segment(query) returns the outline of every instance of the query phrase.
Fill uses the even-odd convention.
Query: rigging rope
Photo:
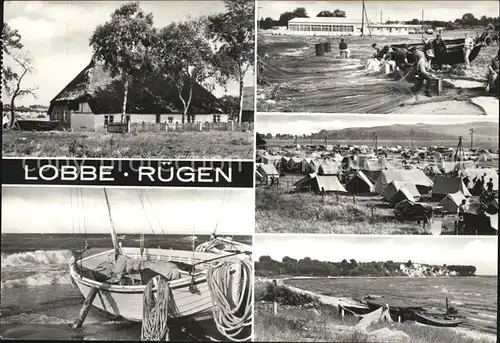
[[[141,341],[159,341],[164,339],[168,332],[167,320],[168,318],[168,308],[170,288],[167,279],[161,276],[158,276],[151,279],[147,284],[144,290],[143,297],[143,317],[141,333]],[[153,288],[156,282],[157,295],[156,300],[153,292]]]
[[[218,331],[223,335],[233,341],[240,342],[249,340],[251,337],[251,329],[248,336],[241,337],[241,333],[246,327],[250,327],[252,320],[253,285],[251,281],[252,269],[252,264],[250,259],[230,258],[221,261],[211,266],[207,271],[207,283],[210,291],[213,304],[213,315]],[[233,281],[230,273],[231,267],[238,263],[241,267],[241,274],[238,287],[239,292],[236,299],[232,299],[230,292]]]
[[[155,214],[155,218],[160,228],[160,231],[161,229],[163,235],[166,235],[163,229],[160,221],[156,215]],[[148,202],[150,207],[153,209],[153,205],[152,204],[152,203],[147,193],[145,191],[144,194]],[[154,210],[153,210],[153,214],[155,213]]]
[[[149,219],[147,212],[145,208],[143,198],[143,194],[145,194],[144,190],[140,193],[138,189],[136,189],[136,192],[138,196],[143,210],[151,231],[152,233],[156,244],[159,246],[158,241],[151,222]]]

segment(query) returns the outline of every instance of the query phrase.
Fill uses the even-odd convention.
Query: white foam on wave
[[[23,252],[11,254],[1,254],[1,267],[5,267],[10,266],[17,267],[25,265],[29,265],[33,266],[43,264],[41,265],[56,264],[66,264],[72,256],[72,252],[69,250],[36,250],[38,251]]]
[[[52,285],[59,284],[71,284],[71,279],[67,271],[45,271],[42,273],[35,274],[22,279],[3,280],[1,283],[1,290],[5,289],[25,286],[32,287]]]

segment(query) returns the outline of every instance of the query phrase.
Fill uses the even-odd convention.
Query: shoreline
[[[255,282],[271,282],[276,279],[277,285],[285,287],[291,291],[300,294],[307,294],[313,297],[315,297],[320,304],[337,308],[340,303],[345,302],[354,301],[354,299],[347,297],[336,297],[324,295],[319,293],[303,289],[286,284],[285,281],[295,279],[293,278],[275,278],[275,279],[264,277],[256,277]],[[466,328],[458,328],[438,327],[417,323],[417,325],[424,327],[431,327],[437,330],[450,331],[459,334],[463,334],[468,338],[481,340],[490,343],[496,343],[497,339],[497,335]],[[359,278],[361,279],[370,277],[345,277],[354,279]],[[336,325],[341,330],[346,325]],[[297,279],[308,279],[308,277],[300,277]],[[398,278],[415,278],[413,277],[395,277]],[[316,279],[327,277],[312,277]],[[463,277],[467,279],[472,277]],[[450,278],[457,278],[455,277],[447,277]],[[340,279],[343,277],[337,277]]]

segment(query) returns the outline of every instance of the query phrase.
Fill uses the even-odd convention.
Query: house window
[[[187,118],[187,122],[190,123],[195,123],[195,115],[188,115]]]
[[[161,121],[161,115],[160,114],[156,114],[156,123],[160,123]]]
[[[114,119],[114,116],[112,115],[105,115],[104,118],[104,125],[108,125],[109,123],[113,123]]]
[[[63,122],[67,122],[67,116],[68,112],[65,110],[64,109],[62,117],[63,121]]]
[[[172,124],[173,122],[173,117],[168,117],[168,124]]]
[[[213,115],[213,122],[216,123],[220,123],[220,117],[222,116],[218,115]]]

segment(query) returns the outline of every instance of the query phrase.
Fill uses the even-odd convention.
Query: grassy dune
[[[69,157],[120,158],[218,158],[249,159],[253,157],[253,132],[229,132],[223,131],[201,132],[145,132],[125,134],[111,134],[99,132],[62,132],[58,131],[46,132],[30,132],[11,131],[3,133],[3,156],[34,157]]]
[[[281,286],[277,315],[273,315],[273,306],[270,300],[274,294],[269,293],[273,290],[268,281],[257,280],[255,287],[255,313],[254,332],[256,341],[298,341],[317,342],[321,341],[340,342],[388,342],[389,336],[376,338],[370,333],[380,329],[385,330],[389,329],[391,334],[398,331],[410,337],[396,342],[429,343],[491,343],[494,338],[477,335],[476,337],[450,329],[446,329],[426,326],[416,325],[412,322],[407,322],[400,324],[394,323],[389,326],[385,324],[372,324],[366,333],[353,327],[358,320],[348,317],[342,319],[334,308],[321,304],[317,298],[293,295],[293,292],[282,290],[287,287]]]
[[[282,189],[258,187],[256,191],[256,220],[257,232],[290,233],[321,233],[350,234],[425,234],[422,224],[414,222],[401,222],[395,219],[393,211],[389,206],[374,208],[372,218],[371,206],[374,202],[372,198],[366,198],[356,197],[356,205],[350,196],[339,196],[338,204],[335,196],[327,196],[323,197],[308,193],[288,193]]]

